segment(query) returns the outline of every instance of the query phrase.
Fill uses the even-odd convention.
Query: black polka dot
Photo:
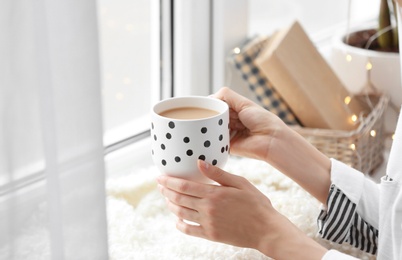
[[[168,124],[171,129],[173,129],[175,127],[175,123],[171,121],[168,123]]]
[[[217,160],[213,160],[212,162],[213,163],[211,164],[215,166],[217,164]]]
[[[206,157],[204,155],[200,155],[198,158],[198,159],[203,160],[205,161]]]
[[[154,129],[154,125],[152,121],[151,126],[151,128]]]
[[[166,136],[167,139],[171,139],[172,137],[173,136],[169,133],[167,133]]]
[[[192,156],[193,155],[193,151],[189,149],[189,151],[188,149],[186,153],[188,156]]]
[[[227,152],[228,150],[228,146],[227,144],[225,148],[226,150]]]
[[[209,147],[211,145],[210,140],[209,142],[208,140],[204,142],[204,147]]]
[[[164,144],[161,144],[161,149],[164,150],[166,149],[164,148],[166,148]]]
[[[164,160],[162,160],[162,165],[166,166],[166,161]]]
[[[222,125],[223,124],[223,120],[221,118],[218,123],[220,124],[218,125]]]
[[[220,135],[219,137],[219,141],[222,141],[223,139],[223,135]]]
[[[186,137],[182,140],[186,143],[189,143],[190,141],[189,137]]]
[[[201,130],[201,131],[204,135],[207,131],[207,128],[206,127],[202,127]]]
[[[224,153],[225,151],[225,147],[222,147],[221,149],[221,153]]]
[[[181,160],[182,159],[178,156],[176,156],[175,159],[176,162],[180,162]]]
[[[155,134],[154,136],[154,140],[156,141],[157,140],[157,136]]]
[[[152,155],[154,155],[154,150],[152,150]]]

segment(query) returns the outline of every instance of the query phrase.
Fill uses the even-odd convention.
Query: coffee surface
[[[164,117],[175,119],[182,119],[186,120],[197,119],[201,119],[210,117],[220,114],[216,111],[212,110],[203,108],[195,107],[179,107],[181,108],[176,108],[167,110],[160,113],[158,114]]]

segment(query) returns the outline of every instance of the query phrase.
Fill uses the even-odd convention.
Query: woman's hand
[[[330,175],[331,163],[328,157],[321,153],[301,136],[283,122],[280,118],[256,104],[250,100],[236,93],[228,88],[223,88],[212,96],[226,102],[230,108],[230,125],[232,139],[231,140],[231,153],[242,156],[264,160],[283,173],[295,181],[307,191],[323,203],[326,203],[330,184]]]
[[[199,170],[207,177],[221,184],[215,185],[202,184],[168,176],[160,176],[158,179],[160,191],[167,199],[168,208],[178,217],[177,228],[186,234],[241,247],[254,248],[269,256],[279,259],[300,259],[303,254],[310,259],[321,259],[326,250],[307,237],[290,222],[273,208],[269,199],[244,178],[226,172],[199,160]],[[184,220],[198,223],[199,225],[188,224]]]
[[[265,230],[270,217],[274,211],[269,200],[244,178],[227,173],[203,161],[199,161],[199,165],[200,171],[213,180],[221,184],[221,186],[196,183],[177,178],[165,176],[161,176],[157,179],[160,185],[161,192],[167,199],[168,208],[179,218],[177,228],[184,233],[195,236],[243,247],[250,247],[255,248],[259,241],[266,235]],[[183,219],[191,221],[200,224],[199,226],[191,225],[184,222]]]
[[[276,116],[250,100],[225,87],[212,96],[226,102],[230,108],[230,125],[232,139],[231,140],[231,153],[242,156],[263,160],[267,160],[272,141],[281,130],[287,126]]]

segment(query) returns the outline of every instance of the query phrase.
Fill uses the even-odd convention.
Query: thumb
[[[245,178],[235,175],[229,173],[202,160],[198,160],[198,167],[202,174],[208,178],[222,185],[222,186],[226,186],[238,188],[243,188],[248,182]]]

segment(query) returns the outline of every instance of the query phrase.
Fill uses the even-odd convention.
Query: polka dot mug
[[[152,155],[153,160],[159,169],[161,173],[200,182],[207,183],[212,182],[199,172],[197,165],[197,160],[203,160],[211,164],[219,167],[223,167],[228,159],[230,146],[229,123],[229,109],[227,104],[221,100],[209,97],[193,96],[172,98],[161,101],[153,107],[151,119]],[[173,109],[180,109],[201,108],[215,111],[214,115],[204,118],[192,119],[178,119],[162,116],[163,112]]]

